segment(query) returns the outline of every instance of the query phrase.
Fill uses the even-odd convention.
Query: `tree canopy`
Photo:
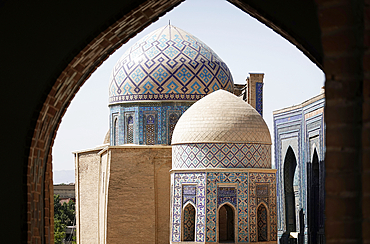
[[[60,202],[60,196],[58,195],[54,195],[54,240],[55,244],[62,244],[65,237],[65,230],[66,226],[72,226],[74,225],[75,215],[75,203],[73,200],[69,200],[69,202],[64,202],[62,205]]]

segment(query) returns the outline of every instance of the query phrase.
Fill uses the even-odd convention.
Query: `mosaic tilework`
[[[262,204],[258,207],[257,213],[258,237],[258,241],[267,241],[268,239],[268,233],[267,221],[268,214],[267,216],[267,211],[266,207]]]
[[[271,168],[271,145],[261,144],[203,144],[192,144],[174,145],[172,151],[172,168]]]
[[[195,225],[196,241],[200,242],[204,242],[205,222],[205,181],[206,177],[205,173],[176,173],[173,175],[174,179],[173,206],[172,207],[172,242],[181,242],[181,225],[182,203],[182,184],[196,184],[196,223]]]
[[[223,89],[233,91],[233,81],[232,76],[227,66],[217,55],[214,51],[194,36],[172,25],[168,25],[152,32],[133,45],[120,59],[116,64],[111,74],[109,90],[109,101],[111,104],[121,102],[143,100],[198,100],[207,94],[219,89]]]
[[[274,141],[275,149],[275,161],[277,172],[277,185],[278,197],[277,201],[278,219],[278,231],[279,237],[285,230],[285,205],[284,188],[283,184],[284,180],[283,173],[284,159],[285,155],[281,146],[281,142],[287,138],[295,138],[298,142],[298,147],[295,151],[297,159],[297,167],[296,171],[298,175],[297,179],[298,181],[298,198],[295,199],[299,205],[296,216],[299,216],[298,211],[302,209],[304,213],[304,221],[305,227],[304,231],[305,235],[305,239],[304,243],[308,243],[308,219],[309,215],[308,210],[308,201],[309,203],[307,188],[308,180],[307,173],[307,162],[311,162],[310,143],[312,136],[317,136],[319,142],[316,145],[321,154],[321,159],[324,159],[325,145],[325,131],[323,109],[325,105],[325,98],[321,98],[321,99],[307,105],[307,106],[296,108],[274,115],[274,131],[275,137]],[[297,229],[299,228],[298,219],[297,217]]]
[[[256,183],[256,187],[257,205],[258,205],[262,202],[264,202],[268,207],[269,205],[269,200],[268,202],[269,196],[268,184],[264,184]]]
[[[237,200],[238,222],[238,231],[237,236],[239,242],[248,242],[248,187],[248,173],[234,172],[207,172],[207,199],[206,222],[206,242],[216,242],[216,222],[217,224],[216,216],[217,206],[216,202],[217,196],[217,183],[236,183],[238,202]]]
[[[256,82],[256,109],[258,113],[262,116],[263,114],[263,83],[259,82]]]
[[[168,134],[170,131],[168,127],[171,126],[169,119],[171,114],[175,114],[179,117],[190,107],[191,103],[184,102],[182,103],[177,102],[175,103],[167,102],[169,103],[151,103],[139,104],[128,106],[124,106],[123,104],[110,106],[111,113],[111,117],[110,128],[113,128],[113,114],[119,114],[119,128],[118,139],[119,145],[121,145],[129,142],[126,138],[126,134],[128,134],[128,127],[125,122],[127,119],[128,115],[131,115],[133,119],[132,123],[132,143],[137,144],[144,145],[146,144],[145,135],[146,124],[144,118],[146,113],[151,111],[157,113],[157,118],[155,128],[156,133],[155,136],[155,144],[169,144],[169,136]],[[113,129],[111,129],[111,145],[113,145]]]
[[[186,241],[194,241],[195,233],[195,208],[190,204],[188,204],[184,209],[184,215],[183,232],[184,230],[183,236],[183,240]]]
[[[236,209],[237,207],[237,189],[234,187],[218,187],[217,190],[217,206],[219,206],[224,203],[227,202],[231,203]]]
[[[189,201],[193,203],[195,206],[196,202],[196,186],[194,185],[183,185],[183,194],[182,192],[183,200],[183,205],[184,205]]]
[[[275,190],[276,182],[276,177],[274,173],[250,173],[249,176],[249,217],[250,241],[255,243],[258,239],[257,232],[257,187],[258,183],[269,183],[269,191],[268,204],[270,219],[270,241],[277,241],[277,231],[276,196],[276,188]]]

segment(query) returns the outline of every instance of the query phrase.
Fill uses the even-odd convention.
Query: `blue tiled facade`
[[[310,216],[309,206],[311,199],[309,195],[310,182],[309,180],[312,164],[313,152],[316,151],[319,159],[320,175],[320,191],[319,202],[316,207],[320,209],[320,230],[323,235],[324,187],[324,174],[325,136],[324,113],[325,99],[323,95],[319,95],[302,104],[302,105],[279,111],[274,113],[274,135],[275,157],[275,166],[277,170],[277,195],[278,223],[278,233],[279,239],[287,229],[284,184],[284,161],[289,148],[293,150],[297,165],[295,169],[293,183],[295,202],[296,206],[295,208],[296,232],[299,232],[304,239],[304,243],[309,243],[310,227],[309,222]],[[303,221],[304,230],[300,229],[300,221]],[[303,212],[303,218],[299,217]]]
[[[111,105],[110,108],[110,145],[116,145],[114,138],[116,128],[114,128],[114,118],[118,117],[118,145],[127,144],[127,117],[131,115],[133,118],[133,144],[146,145],[146,123],[145,118],[149,115],[153,115],[155,119],[154,123],[155,131],[154,135],[155,139],[155,144],[159,144],[166,145],[170,144],[169,137],[170,139],[169,132],[170,127],[168,126],[170,114],[175,114],[179,117],[193,104],[188,102],[182,102],[170,103],[172,102],[162,103],[157,102],[155,103],[135,103]]]
[[[263,201],[269,212],[270,219],[269,224],[269,241],[276,241],[277,236],[276,201],[276,177],[275,173],[250,172],[231,172],[233,171],[223,172],[192,172],[175,173],[171,174],[173,187],[172,192],[173,199],[171,207],[172,211],[171,242],[174,243],[181,242],[182,231],[181,222],[183,212],[182,210],[188,201],[193,201],[196,210],[197,216],[195,227],[196,234],[195,239],[196,242],[216,243],[218,241],[217,229],[218,217],[217,213],[221,205],[226,203],[231,204],[236,212],[236,221],[237,229],[235,236],[238,243],[246,243],[258,241],[257,234],[257,209]],[[194,189],[194,193],[189,195],[188,188]],[[266,190],[261,194],[259,189],[261,186]]]
[[[263,116],[263,83],[261,82],[256,82],[256,109],[258,113],[262,116]]]

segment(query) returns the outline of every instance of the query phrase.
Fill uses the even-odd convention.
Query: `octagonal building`
[[[258,112],[246,102],[227,91],[219,90],[201,99],[185,112],[178,122],[173,133],[172,144],[171,199],[171,243],[195,242],[200,243],[242,243],[257,242],[276,243],[277,237],[276,194],[276,170],[271,169],[271,138],[266,123]]]

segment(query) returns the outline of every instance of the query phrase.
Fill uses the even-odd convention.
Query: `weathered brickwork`
[[[61,121],[61,119],[74,96],[82,85],[102,62],[112,53],[136,34],[163,14],[179,4],[183,0],[161,0],[159,1],[149,0],[130,12],[100,34],[80,52],[60,75],[51,89],[48,96],[43,105],[36,123],[29,154],[27,173],[27,186],[28,198],[27,213],[28,225],[27,229],[28,243],[41,243],[41,239],[44,239],[46,243],[53,243],[53,222],[53,218],[49,218],[53,213],[53,208],[46,208],[53,203],[49,201],[50,191],[46,191],[52,184],[51,150],[55,135]]]
[[[171,146],[161,148],[132,148],[128,149],[114,148],[110,148],[110,170],[107,209],[107,243],[143,243],[143,239],[147,243],[168,243],[169,239],[169,222],[170,177],[169,172],[171,168]]]
[[[326,208],[325,212],[326,220],[325,227],[326,243],[362,243],[362,215],[363,211],[361,185],[366,186],[361,182],[362,168],[361,149],[362,118],[363,64],[362,55],[364,34],[363,29],[363,1],[317,1],[318,7],[319,21],[322,33],[322,42],[324,53],[324,60],[323,64],[326,77],[325,89],[326,105],[325,109],[326,137],[326,176],[325,180],[326,194]]]
[[[76,178],[76,197],[77,205],[85,207],[76,209],[76,224],[79,226],[83,226],[83,228],[78,228],[78,233],[77,233],[79,240],[84,239],[86,241],[82,243],[90,243],[92,244],[97,243],[98,237],[98,202],[99,180],[100,158],[98,154],[99,151],[95,150],[84,153],[77,154],[76,161],[78,160],[78,166],[75,170]]]

